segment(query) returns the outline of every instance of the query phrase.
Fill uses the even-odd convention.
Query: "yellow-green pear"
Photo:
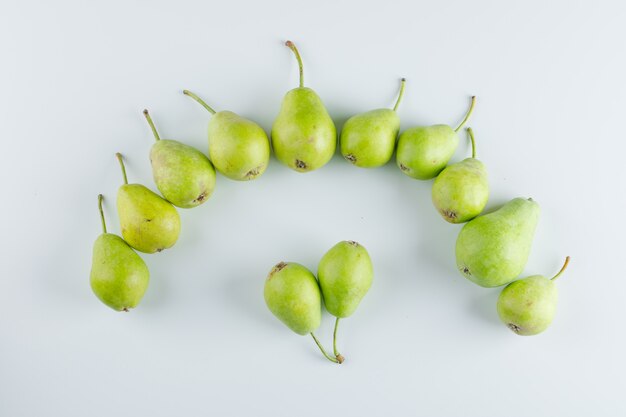
[[[254,122],[230,111],[221,111],[217,112],[198,96],[187,90],[182,92],[196,101],[212,114],[208,127],[209,149],[209,155],[216,169],[226,177],[234,180],[243,181],[255,179],[265,172],[269,162],[270,152],[270,144],[266,133],[261,126]]]
[[[299,172],[308,172],[319,168],[329,162],[336,150],[337,135],[335,125],[318,95],[310,88],[304,87],[303,70],[302,60],[296,47],[290,40],[285,43],[294,53],[299,64],[300,82],[299,87],[291,90],[284,97],[279,114],[274,122],[271,133],[272,145],[277,159],[291,168]]]
[[[95,241],[93,247],[92,266],[90,276],[90,284],[94,293],[104,304],[117,311],[128,311],[139,304],[148,286],[149,280],[149,271],[144,261],[121,237],[107,232],[106,224],[102,207],[102,195],[98,195],[98,202],[103,232]]]
[[[142,252],[149,253],[159,252],[172,246],[176,243],[180,230],[180,218],[175,206],[141,184],[128,184],[125,168],[121,154],[117,153],[123,176],[124,184],[119,188],[117,198],[117,208],[123,237],[130,246]]]

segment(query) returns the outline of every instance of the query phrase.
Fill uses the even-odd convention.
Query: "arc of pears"
[[[153,145],[150,152],[150,159],[155,184],[166,200],[181,208],[193,208],[205,202],[213,193],[215,186],[215,170],[209,159],[202,153],[193,147],[174,140],[161,139],[148,111],[144,110],[144,115],[150,126],[156,141]]]
[[[210,112],[212,116],[208,124],[209,156],[214,166],[220,173],[228,178],[239,181],[246,181],[255,179],[264,173],[269,163],[270,153],[270,144],[266,132],[258,124],[231,111],[221,111],[217,112],[198,96],[188,90],[183,90],[184,94],[192,98]]]
[[[468,110],[462,122],[454,129],[448,125],[441,124],[409,128],[402,133],[398,140],[396,158],[397,165],[404,174],[416,179],[425,180],[434,178],[444,169],[457,148],[459,141],[458,132],[470,118],[475,105],[476,97],[473,96]]]
[[[304,87],[303,66],[299,52],[293,42],[287,40],[286,44],[293,52],[298,62],[300,79],[299,86],[289,91],[284,98],[279,113],[272,126],[271,139],[273,149],[278,160],[289,167],[299,172],[305,172],[312,171],[321,167],[330,161],[336,150],[337,134],[334,123],[327,111],[319,96],[312,89]]]
[[[494,212],[479,216],[465,224],[458,236],[456,244],[456,260],[457,266],[462,275],[473,282],[484,287],[495,287],[507,284],[519,276],[523,270],[527,262],[540,212],[539,206],[533,199],[515,198]]]
[[[178,212],[172,204],[141,184],[128,184],[123,158],[121,154],[116,154],[119,161],[125,183],[119,188],[117,198],[117,206],[123,238],[131,246],[137,250],[147,253],[155,253],[171,247],[176,243],[180,232],[180,218]]]
[[[120,237],[107,231],[102,205],[103,196],[99,194],[98,202],[103,232],[95,241],[93,247],[92,265],[90,276],[90,284],[93,292],[104,304],[117,311],[128,311],[138,305],[144,295],[149,283],[149,271],[143,259]]]
[[[391,159],[395,146],[400,126],[400,120],[396,112],[403,96],[406,80],[402,78],[398,97],[393,109],[382,108],[373,110],[353,116],[346,121],[340,135],[340,149],[344,158],[358,167],[370,168],[382,166]]]

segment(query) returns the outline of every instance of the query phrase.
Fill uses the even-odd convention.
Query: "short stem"
[[[116,156],[120,164],[123,176],[124,182],[124,184],[128,184],[127,176],[123,160],[122,154],[118,152],[117,154],[116,152]]]
[[[299,68],[299,86],[300,88],[304,87],[303,65],[300,54],[299,53],[294,43],[293,42],[288,40],[285,44],[288,47],[293,51],[295,55],[298,62]]]
[[[472,96],[471,101],[470,107],[467,112],[463,120],[455,130],[455,132],[458,132],[464,125],[469,119],[473,111],[475,104],[476,100],[476,96]]]
[[[341,355],[338,351],[336,342],[337,340],[337,336],[338,326],[340,319],[341,318],[337,317],[335,323],[335,325],[333,335],[333,351],[338,363],[343,363],[344,359],[343,355]]]
[[[104,195],[100,194],[98,196],[98,205],[101,218],[103,233],[107,233],[107,231],[105,219],[102,206],[103,196]]]
[[[147,109],[145,109],[144,108],[143,113],[150,126],[154,136],[157,141],[161,140],[157,130]]]
[[[316,337],[312,331],[311,333],[310,333],[315,342],[325,357],[332,362],[337,363],[339,363],[339,361],[328,354],[322,346],[321,344]]]
[[[398,97],[396,102],[393,108],[394,111],[396,111],[403,97],[404,92],[405,88],[406,79],[402,77],[401,81],[401,85]]]
[[[472,130],[469,126],[466,130],[471,141],[472,151],[472,158],[475,158],[476,156],[476,148],[474,135]]]
[[[196,101],[200,104],[212,114],[216,113],[214,109],[212,108],[205,102],[195,94],[193,93],[188,90],[183,90],[183,94],[184,94],[190,97]]]
[[[559,272],[553,277],[552,276],[551,280],[555,280],[564,272],[568,265],[571,257],[567,256],[563,265]]]

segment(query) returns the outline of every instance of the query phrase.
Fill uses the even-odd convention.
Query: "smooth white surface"
[[[212,1],[142,2],[3,2],[0,8],[0,99],[2,219],[0,301],[0,416],[380,416],[625,416],[624,255],[624,119],[626,100],[624,47],[626,8],[622,2],[383,2],[343,1],[302,3],[275,0],[259,2]],[[180,92],[184,87],[195,91],[217,109],[229,109],[256,120],[268,131],[285,92],[297,85],[296,60],[282,42],[292,38],[304,56],[306,83],[320,94],[339,128],[351,114],[393,104],[400,76],[408,77],[407,92],[399,111],[403,128],[418,124],[459,122],[473,93],[479,100],[471,125],[476,131],[479,158],[488,166],[492,191],[489,209],[517,196],[531,196],[541,204],[542,215],[526,273],[556,273],[566,255],[572,255],[570,268],[559,281],[560,302],[554,326],[538,337],[517,337],[500,324],[494,308],[499,289],[483,289],[467,281],[455,270],[454,243],[460,226],[447,225],[435,212],[430,201],[430,182],[412,181],[392,164],[377,170],[356,169],[337,156],[320,171],[299,175],[273,160],[266,174],[254,182],[237,183],[220,176],[214,196],[200,208],[181,211],[183,230],[178,245],[162,254],[144,256],[152,273],[150,287],[139,309],[127,314],[114,313],[95,299],[88,285],[92,243],[100,232],[95,195],[105,193],[109,230],[120,233],[114,201],[121,178],[114,152],[126,154],[129,179],[153,187],[147,154],[153,138],[140,110],[149,108],[163,137],[181,140],[206,151],[207,113]],[[342,238],[358,240],[368,248],[375,264],[375,283],[355,315],[341,323],[340,346],[348,361],[339,367],[323,359],[310,338],[294,335],[269,313],[261,294],[266,273],[279,260],[299,261],[314,270],[324,252]],[[318,336],[330,348],[333,317],[325,314]],[[463,139],[454,160],[461,160],[470,149]]]

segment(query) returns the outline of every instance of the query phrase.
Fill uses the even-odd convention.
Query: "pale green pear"
[[[271,135],[272,145],[277,159],[291,168],[299,172],[308,172],[319,168],[329,162],[336,150],[337,135],[334,123],[319,97],[312,89],[304,87],[302,62],[298,51],[292,41],[287,41],[286,45],[293,51],[298,61],[300,73],[300,87],[290,90],[284,97],[280,111],[273,125]]]
[[[353,241],[342,241],[335,245],[322,257],[318,267],[318,277],[326,309],[333,315],[339,318],[344,318],[352,315],[371,286],[373,279],[373,266],[369,255],[366,249],[358,243]]]
[[[440,124],[436,125],[410,128],[403,132],[398,139],[396,158],[397,165],[404,174],[416,179],[426,180],[436,177],[445,167],[457,148],[459,141],[457,133],[467,121],[471,115],[475,102],[475,97],[472,97],[471,105],[464,119],[458,127],[454,129],[447,125]]]
[[[215,185],[215,170],[209,159],[201,152],[190,146],[174,140],[161,139],[147,110],[144,110],[144,114],[152,130],[156,141],[150,150],[150,158],[155,184],[166,200],[181,208],[190,208],[198,206],[207,200],[213,192]]]
[[[94,293],[104,304],[117,311],[128,311],[139,304],[148,286],[149,280],[149,271],[143,259],[120,237],[114,234],[107,233],[106,224],[102,207],[102,195],[98,195],[98,202],[103,231],[94,243],[93,250],[92,265],[90,277],[90,284]]]
[[[472,143],[472,157],[446,167],[436,178],[432,187],[432,200],[435,207],[444,219],[451,223],[461,223],[471,220],[482,212],[488,200],[489,194],[489,186],[486,168],[483,163],[476,158],[475,142],[472,129],[468,127],[467,131]]]
[[[208,127],[209,149],[209,155],[216,169],[227,178],[240,181],[246,181],[254,179],[264,173],[269,163],[270,153],[270,144],[266,132],[256,123],[240,116],[230,111],[221,111],[217,112],[196,95],[188,90],[183,90],[184,94],[194,99],[212,114]]]
[[[176,243],[180,230],[180,217],[175,207],[167,201],[141,184],[128,184],[126,173],[121,154],[117,154],[123,174],[124,184],[118,189],[117,206],[123,238],[131,246],[137,250],[147,253],[159,252],[172,246]]]
[[[345,122],[340,137],[340,150],[346,160],[359,167],[370,168],[382,166],[391,159],[395,146],[400,126],[400,120],[396,112],[404,93],[405,79],[402,77],[400,91],[394,109],[377,109],[353,116]]]
[[[456,261],[459,271],[468,279],[483,287],[495,287],[507,284],[517,278],[524,268],[527,262],[540,212],[539,206],[533,199],[515,198],[504,205],[499,209],[491,213],[479,216],[465,224],[458,236],[456,244]]]
[[[554,281],[559,277],[566,268],[571,258],[567,257],[561,270],[552,278],[536,275],[528,277],[512,282],[503,289],[497,301],[497,310],[501,321],[516,334],[525,336],[538,334],[547,329],[552,322],[556,311],[558,296],[557,288]]]

